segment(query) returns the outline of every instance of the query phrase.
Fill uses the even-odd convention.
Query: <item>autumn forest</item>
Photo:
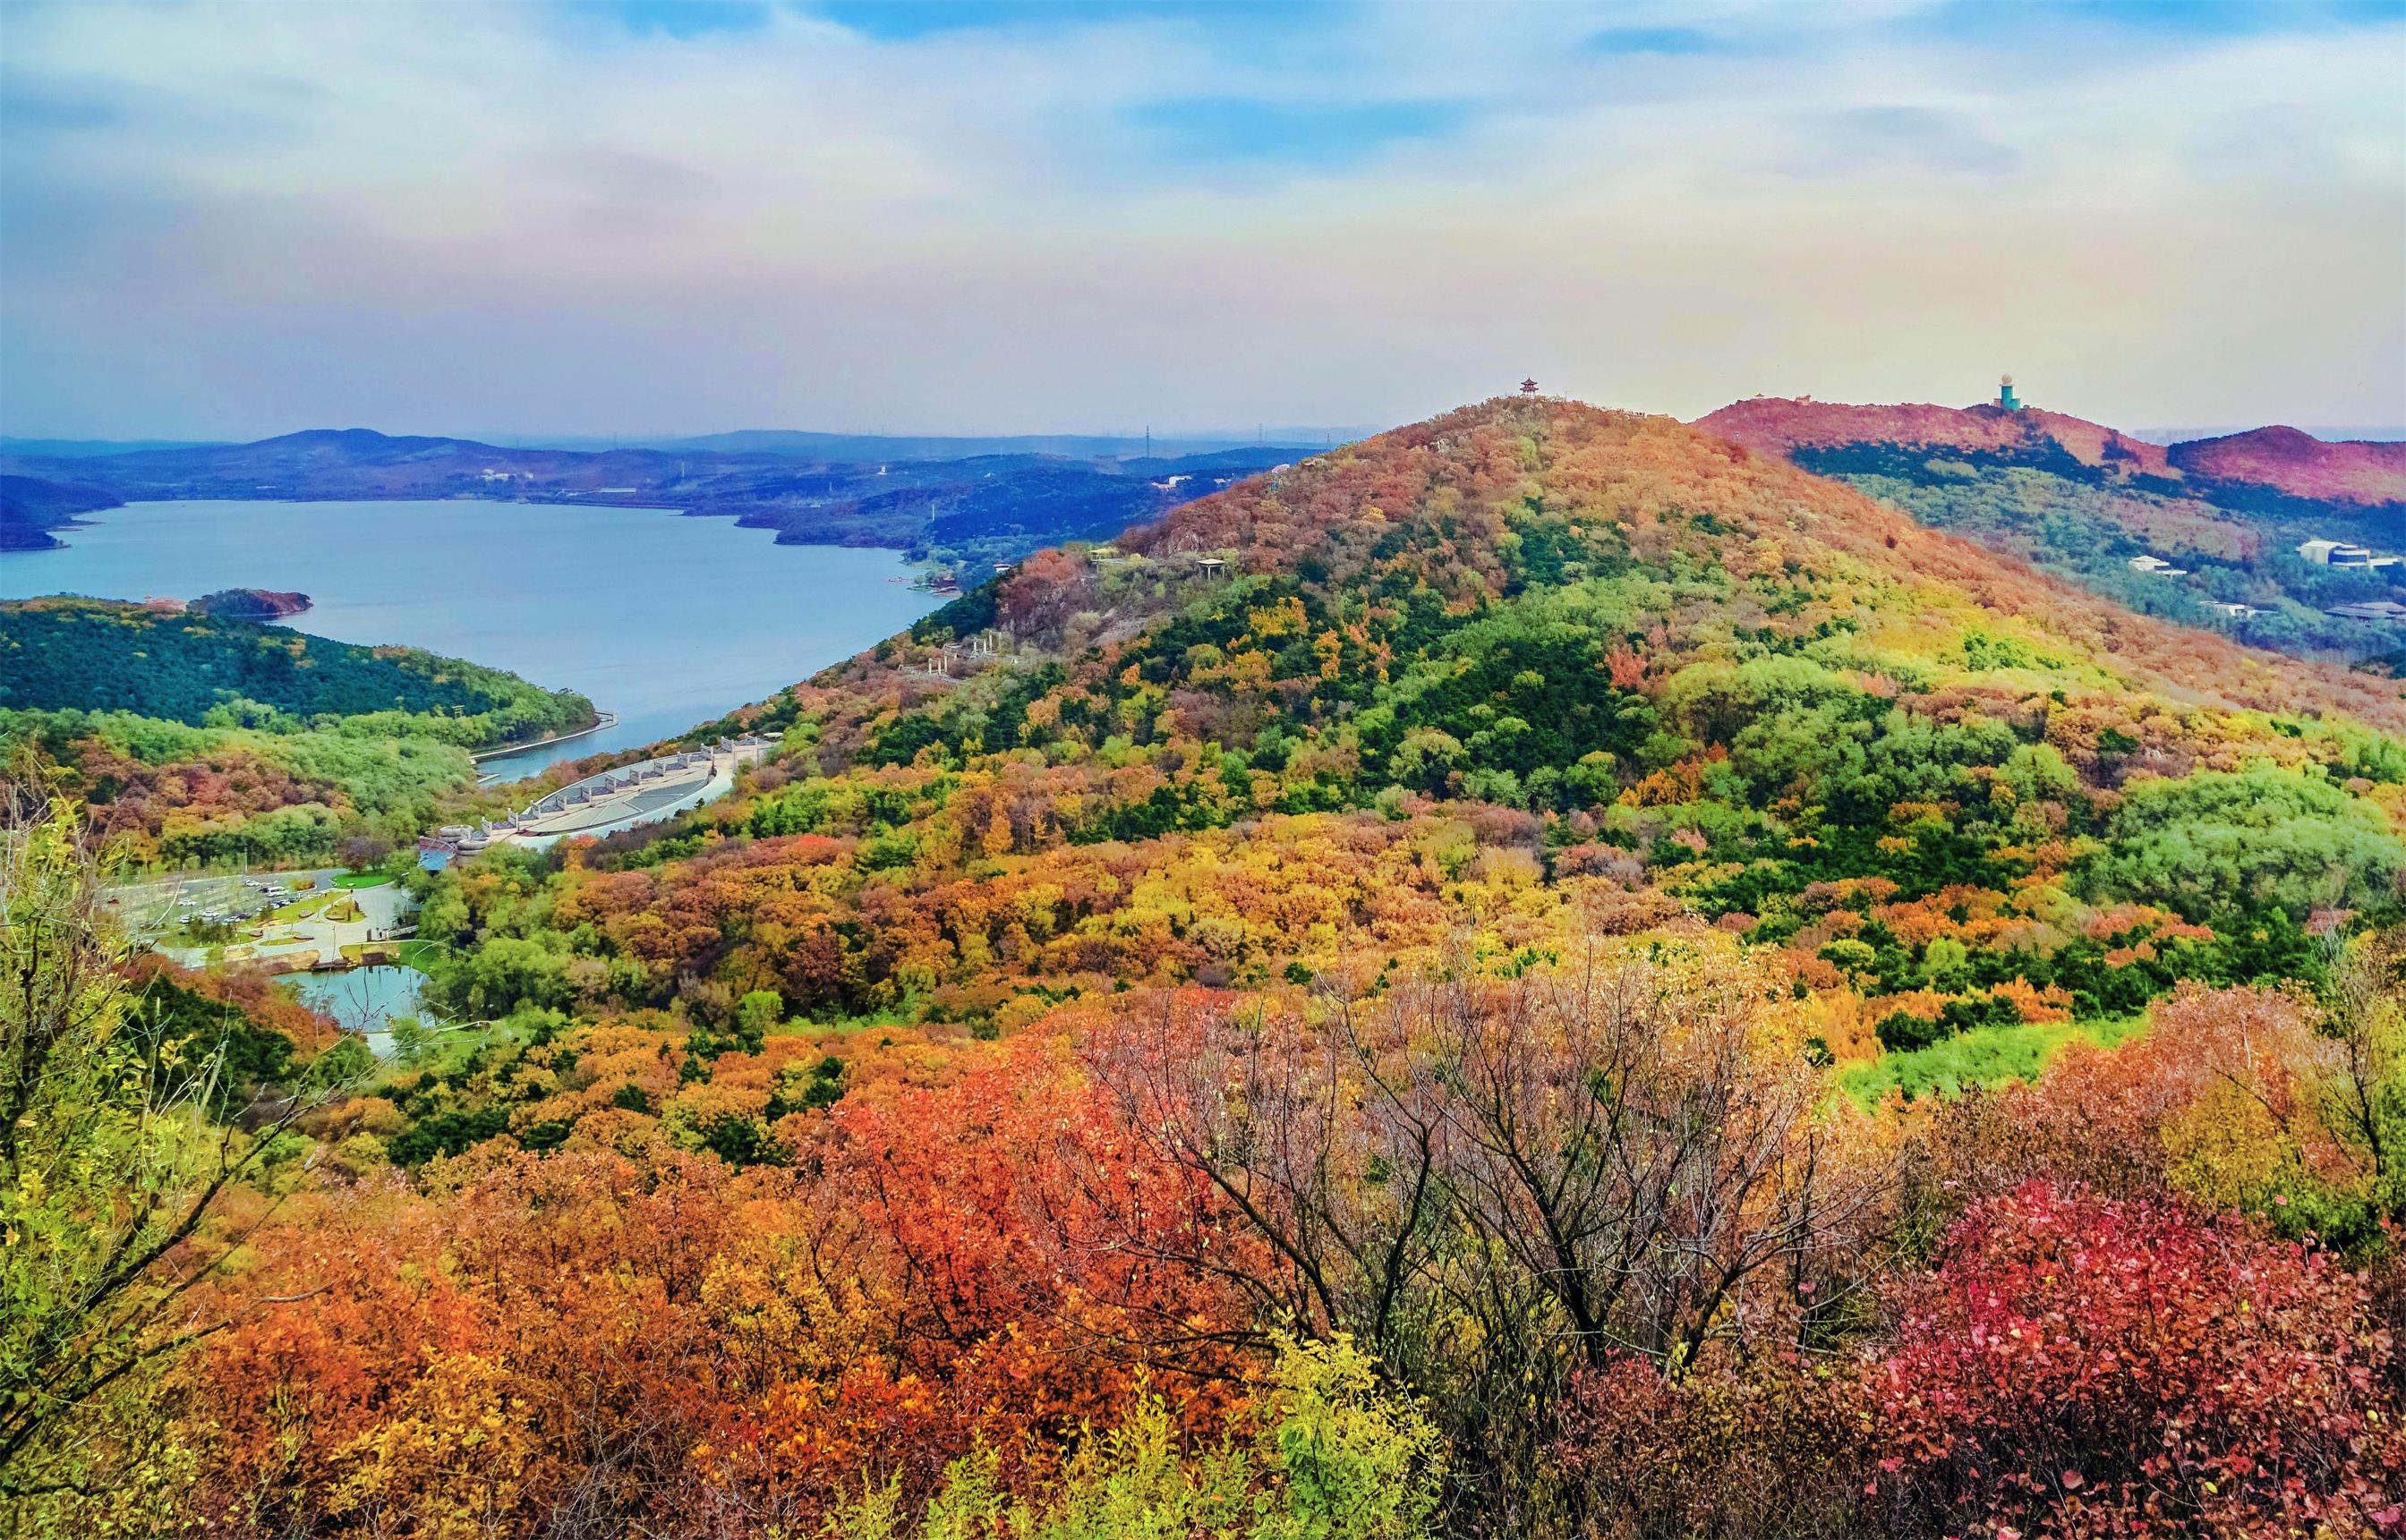
[[[251,971],[141,957],[103,896],[130,843],[206,840],[191,818],[142,824],[92,788],[125,719],[94,711],[18,751],[0,878],[0,1532],[10,1535],[919,1537],[1665,1540],[1711,1537],[2376,1536],[2406,1533],[2406,697],[2397,681],[2149,616],[1836,481],[1680,423],[1533,395],[1491,400],[1246,479],[1119,536],[1029,555],[882,645],[690,736],[764,733],[775,746],[719,801],[635,830],[391,870],[418,910],[430,1030],[385,1060]],[[328,659],[361,697],[337,708],[259,693],[256,722],[185,714],[218,747],[299,765],[294,712],[383,710],[387,694],[455,726],[556,727],[590,710],[498,677],[365,657]],[[360,793],[388,835],[465,803]]]

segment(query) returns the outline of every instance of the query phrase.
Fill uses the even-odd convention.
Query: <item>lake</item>
[[[906,583],[915,572],[892,550],[775,544],[773,530],[738,528],[731,518],[689,518],[668,510],[452,500],[418,502],[175,502],[138,503],[90,516],[91,526],[62,531],[63,550],[0,553],[0,600],[65,593],[109,599],[185,598],[236,586],[306,592],[314,608],[288,621],[293,629],[349,643],[404,643],[513,671],[545,688],[574,688],[619,718],[614,729],[486,765],[519,776],[557,760],[648,743],[764,698],[905,628],[941,601]]]

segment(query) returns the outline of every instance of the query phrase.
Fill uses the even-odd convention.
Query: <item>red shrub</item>
[[[1899,1344],[1875,1373],[1886,1448],[1875,1487],[1905,1528],[1996,1536],[2128,1534],[2343,1535],[2399,1533],[2406,1449],[2385,1378],[2391,1338],[2369,1320],[2366,1286],[2314,1250],[2268,1239],[2231,1218],[2210,1220],[2166,1201],[2116,1201],[2037,1182],[1974,1207],[1947,1236],[1938,1270],[1908,1292]]]

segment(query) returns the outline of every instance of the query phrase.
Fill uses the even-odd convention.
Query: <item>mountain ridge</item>
[[[2274,425],[2213,438],[2159,445],[2106,425],[2033,406],[1851,403],[1762,396],[1734,403],[1694,420],[1695,426],[1763,452],[1794,457],[1798,452],[1884,444],[1915,450],[1948,449],[1998,458],[2004,462],[2044,465],[2059,453],[2088,470],[2168,483],[2234,484],[2260,487],[2296,499],[2376,505],[2406,503],[2406,444],[2370,440],[2324,441],[2295,428]]]
[[[2298,656],[2363,661],[2406,648],[2406,626],[2387,618],[2405,568],[2334,565],[2313,555],[2342,542],[2394,555],[2406,544],[2406,447],[2384,441],[2324,441],[2287,426],[2158,445],[2104,426],[2034,408],[1860,405],[1758,398],[1709,413],[1694,426],[1848,484],[1928,523],[2029,560],[2131,608]]]

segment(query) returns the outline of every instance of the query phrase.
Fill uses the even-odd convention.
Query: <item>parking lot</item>
[[[111,889],[106,899],[135,940],[189,967],[208,960],[213,953],[226,962],[256,961],[293,968],[339,966],[356,960],[359,949],[387,940],[407,925],[412,902],[406,891],[391,882],[362,887],[335,885],[347,874],[338,868],[249,875],[184,876]]]

